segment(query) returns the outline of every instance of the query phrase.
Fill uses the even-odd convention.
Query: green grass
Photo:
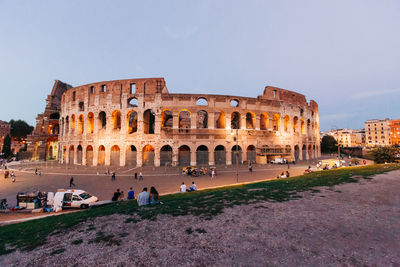
[[[125,220],[125,223],[136,223],[142,220],[154,220],[158,214],[168,214],[174,216],[194,215],[206,219],[210,219],[223,212],[224,208],[255,203],[262,201],[279,202],[294,200],[300,198],[298,192],[308,191],[319,192],[316,187],[325,186],[330,187],[341,184],[358,182],[358,177],[370,180],[373,175],[390,171],[400,169],[400,164],[387,164],[348,168],[316,172],[292,178],[253,183],[244,185],[231,186],[181,194],[162,195],[161,200],[164,204],[150,207],[138,207],[136,201],[119,202],[100,207],[94,207],[86,211],[53,216],[21,223],[8,225],[0,227],[0,255],[9,253],[17,249],[26,250],[31,250],[44,244],[49,235],[60,234],[69,230],[90,218],[105,216],[113,214],[125,214],[134,216]],[[118,245],[119,241],[110,236],[98,231],[96,238],[91,242],[105,242],[109,245]],[[87,227],[86,231],[91,231],[95,229],[92,224]],[[190,228],[189,232],[194,231]]]

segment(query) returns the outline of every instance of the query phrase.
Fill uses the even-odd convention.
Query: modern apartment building
[[[391,145],[391,139],[390,120],[387,118],[383,119],[374,119],[366,121],[365,124],[366,146],[370,147]]]
[[[394,145],[400,145],[400,119],[390,120],[390,132],[391,144]]]

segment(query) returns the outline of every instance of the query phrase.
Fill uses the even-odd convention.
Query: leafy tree
[[[382,147],[376,148],[372,151],[372,155],[375,162],[376,163],[383,163],[387,162],[388,163],[395,162],[396,158],[396,156],[400,153],[400,149],[397,147],[393,147],[395,146],[391,147]]]
[[[14,120],[10,120],[11,128],[11,133],[10,133],[13,138],[21,139],[22,138],[26,138],[28,134],[32,133],[33,127],[29,125],[24,121],[22,120],[18,120],[16,121]]]
[[[7,135],[4,139],[3,147],[2,152],[3,154],[1,155],[5,158],[8,158],[11,154],[11,139],[9,135]]]
[[[321,141],[321,152],[324,153],[332,153],[337,151],[337,142],[334,137],[330,135],[327,135],[323,137]]]

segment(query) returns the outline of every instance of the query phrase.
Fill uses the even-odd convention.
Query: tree
[[[321,152],[324,153],[332,153],[337,151],[337,142],[334,137],[330,135],[327,135],[323,137],[321,141]]]
[[[2,152],[2,156],[5,158],[8,158],[11,154],[11,139],[9,135],[7,135],[4,140]]]
[[[11,128],[11,133],[10,133],[13,138],[21,139],[22,138],[26,138],[28,134],[32,133],[33,127],[29,125],[24,121],[22,120],[18,120],[16,121],[14,120],[10,120]]]
[[[378,147],[380,148],[376,148],[372,151],[372,155],[374,159],[375,163],[388,163],[395,162],[396,158],[396,156],[400,153],[400,149],[396,147]]]

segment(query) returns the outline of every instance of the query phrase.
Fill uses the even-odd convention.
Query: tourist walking
[[[116,172],[113,172],[111,178],[112,181],[115,181],[116,176],[115,173]]]
[[[253,168],[251,161],[250,160],[249,167],[249,172],[252,172]]]
[[[138,195],[137,202],[138,202],[138,206],[142,206],[149,205],[149,193],[147,191],[147,187],[144,187],[142,192]]]
[[[215,171],[216,170],[212,169],[211,174],[211,178],[212,180],[215,176]]]
[[[135,180],[139,179],[138,178],[137,172],[135,172],[134,177]]]
[[[74,184],[74,180],[73,176],[71,176],[69,186],[70,187],[75,186],[73,187],[77,186]]]
[[[139,180],[143,180],[143,175],[141,171],[139,174]]]
[[[39,174],[38,173],[38,169],[36,167],[35,171],[35,175]]]

